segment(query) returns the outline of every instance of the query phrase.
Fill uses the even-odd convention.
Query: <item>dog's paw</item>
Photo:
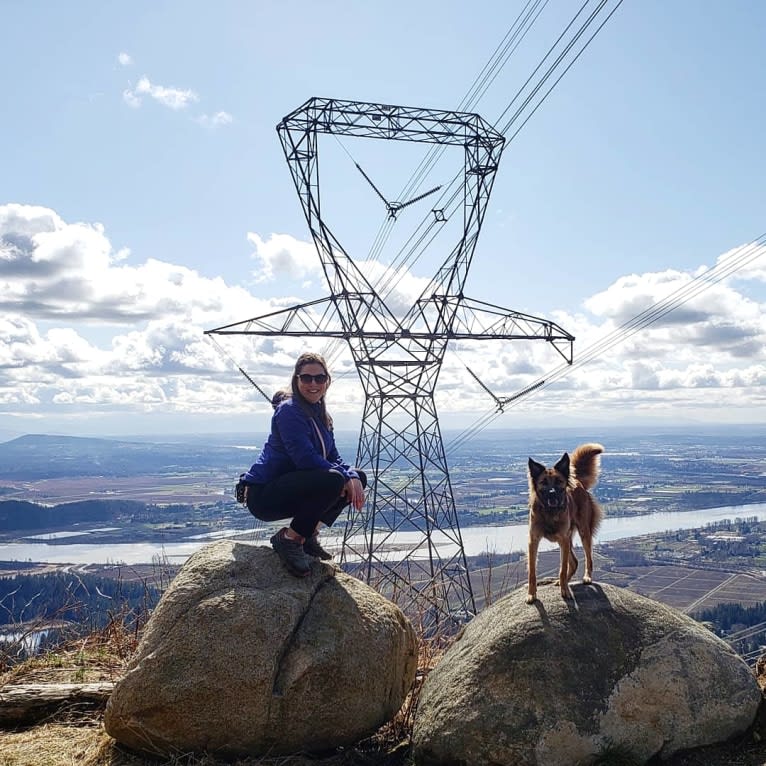
[[[591,584],[592,582],[592,578],[590,575],[587,575],[583,576],[582,581],[585,584]]]
[[[561,594],[562,598],[566,600],[570,600],[573,599],[573,595],[569,587],[562,587],[561,590]]]
[[[526,603],[528,604],[532,604],[535,602],[536,598],[536,593],[529,593],[526,598]]]

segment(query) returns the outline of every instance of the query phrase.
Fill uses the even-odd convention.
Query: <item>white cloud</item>
[[[751,280],[766,283],[766,246],[762,245],[751,244],[731,249],[717,258],[715,268],[717,272],[725,273],[730,275],[731,280]]]
[[[307,347],[305,338],[216,336],[215,344],[203,331],[305,302],[285,294],[309,282],[315,299],[328,295],[315,245],[284,234],[246,235],[253,248],[255,282],[278,282],[279,297],[258,301],[244,287],[228,285],[220,278],[208,278],[185,266],[155,259],[139,261],[127,250],[115,251],[100,223],[65,222],[55,211],[40,206],[0,204],[0,413],[28,418],[63,414],[153,413],[224,417],[270,411],[268,405],[236,369],[248,371],[267,394],[286,384],[295,356]],[[761,407],[766,396],[766,306],[738,290],[762,279],[754,261],[747,274],[704,285],[704,291],[654,323],[636,329],[632,320],[679,290],[688,289],[703,270],[690,274],[678,271],[627,275],[585,302],[586,312],[574,315],[554,313],[553,320],[577,336],[574,367],[568,368],[547,341],[466,341],[449,345],[437,390],[437,406],[446,418],[469,411],[481,416],[494,408],[492,400],[466,367],[499,397],[512,396],[538,380],[546,380],[545,388],[510,405],[544,417],[576,412],[578,418],[612,409],[638,419],[643,415],[708,411],[721,419]],[[334,374],[332,404],[333,414],[360,413],[362,393],[346,344],[318,341],[314,347],[329,356]],[[405,271],[395,274],[378,262],[356,263],[360,273],[374,286],[391,283],[385,304],[399,317],[410,308],[428,282]],[[309,312],[304,320],[317,328],[328,316]]]
[[[199,101],[199,97],[192,89],[182,89],[154,84],[147,77],[143,75],[133,89],[129,88],[123,91],[123,98],[128,105],[135,108],[141,106],[143,97],[148,96],[162,105],[174,110],[181,110],[187,108],[190,104]]]
[[[357,264],[369,283],[379,289],[387,306],[396,316],[403,317],[412,307],[429,283],[429,278],[417,277],[405,268],[395,270],[377,261],[364,261]]]
[[[214,128],[231,124],[233,121],[232,115],[224,111],[218,111],[212,115],[204,114],[201,115],[194,120],[205,127]]]
[[[200,101],[199,95],[193,90],[189,88],[184,89],[156,84],[145,75],[138,80],[136,85],[125,88],[122,93],[123,101],[133,109],[139,109],[143,104],[145,98],[150,98],[163,106],[175,111],[181,111],[186,109],[191,105]],[[233,121],[233,117],[228,111],[220,110],[211,114],[206,113],[190,118],[200,125],[211,130],[220,127],[230,125]],[[133,66],[132,58],[128,53],[122,52],[118,55],[118,61],[122,67]]]
[[[766,321],[764,317],[764,306],[736,289],[731,279],[716,281],[707,270],[701,269],[695,274],[670,271],[622,277],[604,291],[591,297],[584,304],[595,316],[607,320],[603,328],[625,343],[625,351],[641,358],[663,358],[668,366],[688,365],[701,354],[715,354],[725,365],[756,359],[764,359],[764,344],[766,340]]]
[[[255,262],[252,275],[256,283],[262,283],[288,279],[302,282],[305,287],[324,276],[315,244],[284,234],[272,234],[265,240],[255,233],[249,232],[247,238],[255,248],[251,256]],[[403,316],[412,306],[430,281],[426,278],[417,277],[405,269],[396,271],[377,261],[362,261],[356,263],[353,272],[361,274],[368,283],[377,287],[385,285],[380,291],[388,308],[397,316]]]
[[[297,280],[312,280],[322,275],[321,266],[314,245],[285,234],[271,234],[267,240],[262,239],[257,233],[249,232],[246,239],[256,248],[251,256],[256,262],[252,274],[256,283],[269,282],[282,278]]]
[[[66,223],[55,212],[45,208],[12,204],[0,206],[0,355],[0,400],[5,406],[50,407],[54,405],[115,402],[128,409],[132,403],[145,409],[152,402],[170,409],[187,406],[175,400],[173,393],[178,376],[201,376],[200,390],[212,383],[210,407],[226,407],[219,387],[241,382],[235,367],[220,355],[204,335],[205,329],[229,324],[253,313],[268,313],[276,308],[273,302],[258,301],[241,287],[227,286],[221,278],[209,279],[186,267],[150,259],[134,266],[125,262],[126,251],[114,252],[100,224]],[[256,340],[241,349],[238,364],[259,365],[261,344]],[[104,336],[111,327],[111,343],[98,345],[90,336]]]
[[[62,319],[122,324],[183,314],[198,322],[234,316],[252,301],[248,292],[241,288],[227,286],[221,278],[207,279],[187,267],[151,259],[137,265],[126,264],[127,251],[114,251],[100,224],[66,223],[53,211],[43,208],[13,204],[0,206],[0,261],[4,264],[0,281],[0,310],[13,311],[41,319]]]
[[[130,107],[135,109],[139,108],[142,104],[142,100],[130,89],[125,89],[122,94],[124,102]]]

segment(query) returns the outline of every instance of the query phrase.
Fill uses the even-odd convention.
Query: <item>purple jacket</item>
[[[346,480],[358,478],[358,474],[347,464],[343,462],[337,450],[333,434],[319,418],[319,405],[301,404],[291,398],[280,403],[271,419],[271,432],[257,460],[244,475],[244,481],[255,484],[265,484],[286,473],[303,470],[334,470],[342,474]],[[317,428],[321,434],[326,454],[325,459]],[[308,415],[307,409],[312,412],[313,418]]]

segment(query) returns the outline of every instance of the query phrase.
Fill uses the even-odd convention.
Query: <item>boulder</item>
[[[105,730],[120,743],[132,749],[163,756],[204,751],[225,757],[319,751],[349,744],[371,734],[398,711],[415,677],[417,646],[414,630],[399,608],[366,585],[330,564],[314,562],[310,576],[298,579],[287,572],[271,548],[223,540],[197,551],[179,572],[153,612],[135,656],[123,678],[119,680],[105,710]]]
[[[646,597],[609,585],[575,585],[571,602],[561,598],[557,587],[542,587],[533,606],[525,604],[526,588],[518,589],[477,615],[423,683],[413,733],[413,749],[417,765],[464,766],[511,764],[515,766],[570,766],[586,763],[612,746],[621,746],[642,763],[657,755],[662,760],[681,750],[721,742],[747,729],[754,720],[762,695],[752,672],[727,644],[689,617]]]

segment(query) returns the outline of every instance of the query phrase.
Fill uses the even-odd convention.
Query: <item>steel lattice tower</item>
[[[464,297],[463,290],[504,144],[504,137],[475,114],[326,99],[312,98],[278,123],[277,131],[330,291],[329,297],[207,332],[220,335],[241,334],[341,338],[348,343],[365,395],[357,462],[370,476],[367,503],[360,513],[350,513],[344,535],[342,561],[361,565],[362,578],[396,601],[406,612],[424,615],[437,624],[456,618],[463,619],[476,611],[434,396],[447,345],[451,340],[536,339],[548,341],[571,363],[573,336],[551,322]],[[397,318],[321,218],[318,140],[319,133],[464,147],[462,236],[407,315]],[[389,555],[394,532],[415,532],[414,541],[393,560]]]

